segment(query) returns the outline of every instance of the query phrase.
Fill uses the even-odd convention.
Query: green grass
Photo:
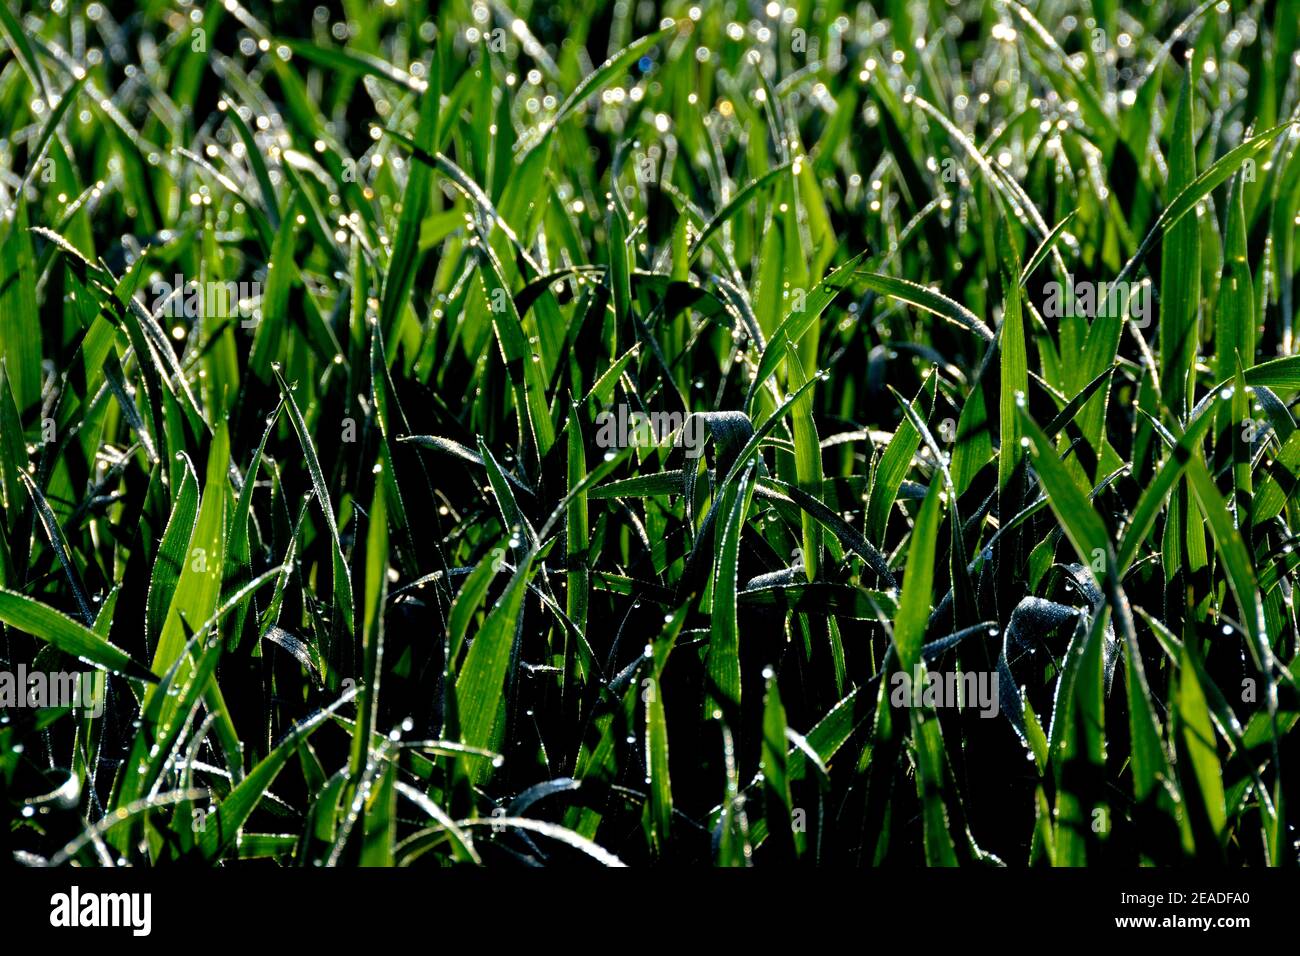
[[[1300,355],[1295,339],[1300,160],[1298,25],[1286,2],[1161,3],[1128,11],[1113,0],[749,4],[268,2],[0,3],[0,672],[107,671],[104,711],[7,705],[0,719],[0,852],[21,864],[515,865],[529,863],[804,865],[1294,865],[1300,694],[1296,684]],[[923,670],[996,683],[996,712],[893,691]],[[701,439],[688,447],[602,441],[603,414],[623,408]],[[1064,309],[1061,289],[1086,290],[1092,305]]]

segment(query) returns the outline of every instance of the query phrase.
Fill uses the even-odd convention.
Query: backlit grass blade
[[[69,109],[76,101],[89,76],[84,74],[59,96],[59,101],[50,112],[49,116],[45,121],[40,134],[34,146],[29,149],[30,158],[28,168],[17,190],[19,194],[24,194],[39,172],[49,143]]]
[[[767,170],[738,191],[701,229],[693,241],[688,256],[688,263],[697,259],[713,235],[721,228],[754,197],[756,193],[783,173],[790,164],[786,162]]]
[[[1253,566],[1241,536],[1213,482],[1204,463],[1195,457],[1187,463],[1186,475],[1224,564],[1224,571],[1240,612],[1240,620],[1250,638],[1248,645],[1256,666],[1267,675],[1272,675],[1274,656],[1264,619],[1263,607]]]
[[[892,639],[900,671],[913,681],[923,675],[922,649],[930,615],[943,483],[933,479],[914,524],[908,549],[907,570],[893,626]],[[945,772],[942,740],[934,714],[925,707],[909,707],[909,716],[918,762],[916,785],[923,807],[925,858],[930,865],[955,865],[957,861],[942,796]],[[882,696],[878,707],[884,707],[886,698]]]
[[[90,608],[85,586],[80,573],[72,561],[64,535],[57,519],[43,494],[26,472],[18,472],[19,476],[31,497],[34,508],[46,537],[68,581],[84,621],[88,626],[94,623],[94,615]]]
[[[504,593],[477,633],[456,681],[456,691],[463,742],[471,747],[492,749],[504,730],[501,725],[505,709],[503,690],[517,632],[521,624],[520,618],[526,586],[532,572],[533,561],[530,553],[518,565]],[[493,770],[491,762],[479,760],[473,763],[471,774],[475,780],[485,780]]]
[[[658,30],[642,37],[615,53],[583,79],[564,101],[553,118],[543,129],[542,138],[548,137],[557,127],[571,116],[585,100],[607,84],[623,69],[669,35],[677,26],[670,19]]]
[[[183,464],[181,485],[174,493],[173,506],[155,558],[147,595],[145,645],[151,650],[156,649],[189,554],[189,543],[193,539],[198,513],[198,482],[192,465],[186,457]]]
[[[540,355],[534,346],[530,345],[495,253],[484,243],[479,243],[482,288],[504,362],[513,387],[521,429],[535,446],[537,457],[546,456],[554,442],[555,436],[546,397],[546,383],[542,374]]]
[[[883,540],[887,522],[899,489],[921,441],[921,435],[906,416],[899,423],[875,468],[867,508],[866,528],[868,539],[875,541]],[[936,378],[929,377],[913,402],[913,409],[924,418],[929,413],[923,402],[933,401]]]
[[[385,607],[388,591],[389,545],[389,528],[384,481],[376,481],[368,517],[365,556],[364,584],[365,588],[361,638],[362,666],[357,702],[357,731],[353,738],[353,749],[350,771],[354,782],[372,759],[370,741],[378,716],[383,658]],[[389,793],[385,799],[392,804],[392,779],[385,773]],[[386,812],[391,816],[391,805]]]
[[[752,410],[755,395],[785,357],[788,343],[801,341],[806,331],[817,321],[836,296],[850,287],[857,265],[865,254],[861,252],[822,280],[806,297],[799,296],[792,300],[790,310],[767,342],[760,359],[746,402],[746,407]]]
[[[419,228],[428,207],[433,171],[426,163],[416,163],[410,166],[392,253],[385,276],[380,314],[380,324],[385,342],[394,343],[399,339],[397,323],[407,306],[413,284],[418,252]],[[442,71],[435,69],[433,86],[421,96],[418,125],[415,134],[415,143],[429,153],[437,153],[435,137],[439,122],[441,91],[439,80]]]
[[[1095,561],[1101,561],[1102,576],[1114,567],[1115,560],[1106,526],[1088,499],[1058,457],[1054,446],[1032,421],[1021,398],[1017,401],[1031,459],[1046,492],[1048,501],[1060,521],[1064,532],[1092,575]]]
[[[589,575],[587,554],[589,547],[589,519],[587,494],[576,490],[586,476],[586,463],[578,411],[576,407],[570,410],[567,428],[567,487],[570,495],[565,523],[567,580],[566,585],[566,612],[578,628],[585,628],[589,603]]]
[[[812,411],[815,392],[811,389],[792,407],[792,427],[795,449],[796,476],[798,487],[812,498],[819,498],[822,492],[823,471],[820,442]],[[822,560],[822,526],[813,515],[805,513],[802,517],[803,565],[808,581],[818,578]],[[791,352],[787,362],[791,385],[798,389],[806,383],[802,362],[798,355]]]
[[[1192,783],[1185,783],[1184,791],[1194,784],[1199,791],[1196,812],[1204,812],[1216,836],[1221,838],[1226,823],[1222,771],[1217,754],[1216,738],[1205,697],[1197,675],[1197,668],[1188,655],[1192,652],[1185,646],[1182,664],[1179,670],[1178,715],[1181,733],[1182,752],[1190,762],[1190,775]]]
[[[296,723],[276,746],[229,794],[216,808],[207,821],[198,842],[202,855],[209,860],[214,859],[220,851],[235,841],[242,827],[290,757],[333,712],[353,698],[355,690],[348,690],[329,706]]]
[[[32,46],[28,32],[10,9],[8,3],[1,3],[0,8],[0,27],[3,31],[8,44],[25,72],[35,95],[44,97],[47,93],[47,85],[41,65]]]
[[[859,555],[891,589],[897,586],[887,558],[880,552],[854,528],[822,502],[796,487],[771,477],[759,478],[755,491],[765,498],[781,500],[788,496],[790,501],[833,533],[845,547]]]
[[[8,590],[0,590],[0,620],[19,631],[33,636],[86,663],[139,680],[152,683],[157,681],[157,677],[142,665],[135,661],[124,651],[109,643],[92,630],[60,612],[27,596]]]
[[[721,716],[734,720],[741,698],[741,678],[736,603],[738,559],[741,535],[753,490],[751,473],[748,469],[738,483],[726,483],[720,505],[721,518],[715,525],[717,540],[715,551],[714,580],[710,619],[711,623],[707,666],[711,689],[705,707],[711,710],[720,709]]]
[[[1006,289],[1002,324],[999,333],[1000,385],[1000,448],[998,458],[998,485],[1000,492],[1007,489],[1022,454],[1015,395],[1025,393],[1028,388],[1028,370],[1020,284],[1015,277],[1015,263],[1013,258],[1004,281]],[[1067,216],[1054,232],[1058,231],[1070,220]]]
[[[18,475],[27,469],[27,451],[19,412],[11,389],[5,361],[0,357],[0,492],[3,492],[4,520],[0,522],[0,526],[11,531],[17,519],[25,493]],[[0,580],[0,587],[6,582]]]
[[[661,852],[668,846],[672,833],[673,800],[670,771],[668,731],[662,679],[664,667],[686,616],[684,608],[668,620],[653,652],[654,668],[652,675],[643,681],[642,699],[645,703],[647,770],[650,788],[650,802],[648,807],[654,844]]]
[[[354,632],[354,614],[352,588],[348,567],[343,556],[341,542],[331,499],[309,430],[290,388],[277,367],[274,371],[294,431],[300,443],[315,495],[330,535],[332,570],[332,589],[334,609],[340,618],[339,641],[332,639],[324,654],[327,667],[326,678],[328,686],[336,687],[341,677],[339,670],[343,660],[343,649],[338,644],[349,639]]]
[[[1077,215],[1077,209],[1060,220],[1035,251],[1020,273],[1019,278],[1020,285],[1024,286],[1028,280],[1037,270],[1046,259],[1053,249],[1056,243],[1064,233],[1066,228]]]
[[[13,220],[4,226],[4,238],[0,245],[0,358],[4,363],[12,394],[20,414],[35,406],[40,399],[41,383],[42,328],[36,302],[35,263],[27,222],[27,204],[19,200]]]
[[[1159,338],[1159,351],[1163,395],[1170,408],[1180,413],[1190,404],[1191,392],[1187,379],[1194,364],[1199,337],[1197,318],[1200,284],[1200,244],[1197,224],[1193,219],[1170,224],[1164,233],[1161,260]],[[1167,190],[1175,196],[1192,184],[1196,176],[1196,164],[1191,123],[1193,88],[1189,66],[1173,121],[1173,141]]]
[[[1245,184],[1239,174],[1234,181],[1228,200],[1227,225],[1224,253],[1224,272],[1220,285],[1215,330],[1216,361],[1215,370],[1217,379],[1224,380],[1235,376],[1238,360],[1246,369],[1254,364],[1256,349],[1255,295],[1248,257],[1243,191]]]
[[[1097,845],[1110,834],[1109,808],[1099,783],[1099,771],[1104,759],[1104,714],[1103,643],[1109,608],[1101,604],[1090,623],[1082,619],[1066,655],[1065,668],[1058,686],[1049,736],[1058,787],[1053,815],[1055,822],[1055,857],[1057,865],[1081,866],[1087,864]]]
[[[1251,137],[1227,152],[1210,166],[1182,187],[1162,211],[1136,251],[1117,277],[1116,282],[1126,280],[1133,272],[1152,244],[1175,226],[1216,188],[1240,170],[1244,164],[1266,149],[1275,139],[1289,128],[1289,124],[1280,124]]]
[[[766,802],[766,816],[775,841],[788,858],[801,852],[806,844],[802,829],[797,826],[789,783],[787,764],[788,747],[786,715],[775,679],[769,675],[764,704],[762,755],[760,769],[763,777]]]
[[[982,320],[968,309],[948,297],[925,286],[907,280],[869,272],[859,272],[855,275],[860,284],[881,294],[891,296],[973,332],[984,341],[992,342],[995,337]]]
[[[279,419],[279,413],[282,406],[277,406],[275,411],[269,416],[265,430],[244,476],[244,482],[232,513],[227,546],[225,581],[223,588],[223,599],[252,577],[250,537],[250,516],[252,512],[252,501],[267,442]],[[236,617],[229,643],[232,649],[237,649],[241,641],[248,608],[242,605],[236,612]]]

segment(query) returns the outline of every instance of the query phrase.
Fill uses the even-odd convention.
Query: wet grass
[[[1298,23],[1285,2],[1157,3],[1141,11],[1102,1],[546,5],[450,2],[23,4],[0,3],[0,659],[5,673],[107,672],[101,706],[0,698],[0,850],[23,865],[271,861],[284,865],[595,864],[1295,864],[1297,575],[1300,361],[1294,336],[1300,191]]]

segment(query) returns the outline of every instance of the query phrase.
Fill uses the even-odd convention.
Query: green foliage
[[[251,1],[0,3],[0,672],[103,672],[102,711],[13,698],[0,721],[0,852],[21,862],[313,866],[585,864],[1295,864],[1296,687],[1300,451],[1295,229],[1300,220],[1300,57],[1287,3],[874,3],[538,5],[366,0],[330,5]]]

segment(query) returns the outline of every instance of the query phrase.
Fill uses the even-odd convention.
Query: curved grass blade
[[[153,565],[146,601],[145,639],[147,648],[152,652],[157,646],[182,573],[197,521],[199,499],[197,477],[189,458],[185,455],[180,486],[174,494],[173,505]]]
[[[349,689],[327,707],[296,723],[278,744],[249,773],[210,814],[198,842],[199,849],[205,859],[214,861],[237,837],[239,832],[289,758],[332,713],[355,697],[356,689]]]
[[[332,589],[334,608],[341,618],[343,640],[349,640],[354,631],[354,614],[352,588],[348,568],[343,556],[341,543],[332,504],[328,490],[308,427],[289,388],[278,367],[273,367],[274,372],[293,427],[303,451],[317,501],[321,509],[331,539],[332,577]],[[343,649],[337,645],[341,642],[332,639],[321,663],[327,667],[325,675],[327,686],[335,689],[342,676],[339,672]]]
[[[92,630],[50,607],[24,595],[8,590],[0,589],[0,620],[23,633],[29,634],[82,661],[131,678],[153,684],[159,679],[146,668],[134,660],[124,651],[111,644]]]
[[[986,342],[994,342],[994,335],[984,322],[963,306],[951,299],[931,289],[911,281],[870,272],[860,271],[854,275],[866,287],[881,294],[899,299],[975,333]]]

